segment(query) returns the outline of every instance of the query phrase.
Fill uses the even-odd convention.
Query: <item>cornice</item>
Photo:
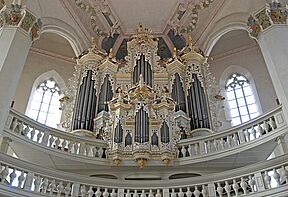
[[[77,64],[76,63],[72,58],[73,57],[69,57],[62,55],[60,55],[60,54],[45,50],[39,48],[31,47],[30,50],[30,52],[35,54],[40,55],[51,58],[57,60],[63,61],[67,63],[73,64]]]

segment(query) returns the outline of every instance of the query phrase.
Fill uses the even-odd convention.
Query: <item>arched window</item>
[[[258,116],[259,112],[256,100],[254,95],[253,90],[248,79],[243,75],[237,73],[233,73],[228,79],[225,86],[226,90],[226,95],[230,110],[230,113],[232,121],[232,125],[234,126],[245,122]]]
[[[30,104],[30,108],[28,112],[28,116],[33,119],[39,122],[48,126],[56,128],[57,126],[60,122],[61,115],[61,111],[59,110],[60,106],[59,95],[60,97],[60,89],[58,85],[53,78],[50,78],[50,79],[43,81],[37,86],[35,91],[33,91],[32,100]]]

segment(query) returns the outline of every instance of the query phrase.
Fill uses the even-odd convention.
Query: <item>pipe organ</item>
[[[97,49],[95,42],[91,48],[81,54],[77,59],[77,63],[73,85],[65,96],[70,98],[65,105],[66,121],[65,125],[75,134],[98,138],[107,141],[109,147],[106,151],[106,156],[116,165],[132,160],[136,161],[141,169],[150,160],[162,161],[166,165],[173,161],[177,153],[177,141],[188,137],[196,130],[211,130],[215,121],[214,101],[213,97],[217,94],[214,81],[205,58],[200,51],[192,46],[192,42],[182,50],[174,53],[173,58],[167,61],[165,65],[159,64],[160,57],[157,55],[158,45],[157,39],[153,37],[150,30],[140,25],[136,34],[131,36],[127,45],[128,54],[125,58],[126,63],[120,66],[112,57],[112,53],[106,54]]]

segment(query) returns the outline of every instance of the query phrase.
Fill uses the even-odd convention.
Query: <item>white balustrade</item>
[[[9,122],[6,124],[6,128],[14,134],[17,134],[22,137],[29,140],[33,143],[47,147],[58,151],[90,157],[94,157],[101,159],[105,159],[105,150],[107,146],[106,142],[100,140],[94,139],[90,139],[83,137],[78,136],[62,131],[61,131],[48,127],[37,122],[15,111],[11,110],[8,118]]]
[[[260,140],[265,137],[271,135],[270,133],[272,133],[279,128],[286,126],[282,112],[281,108],[278,108],[264,115],[254,119],[246,123],[228,130],[203,137],[187,138],[189,139],[181,140],[178,144],[178,157],[183,158],[196,157],[220,152],[239,147],[254,141]]]
[[[0,186],[6,186],[11,191],[18,190],[30,192],[29,196],[33,196],[80,197],[155,197],[203,197],[216,196],[220,197],[245,196],[253,196],[257,194],[260,196],[265,196],[265,192],[270,192],[269,196],[274,189],[281,189],[288,194],[288,154],[273,159],[249,166],[225,172],[223,174],[219,173],[201,177],[175,180],[151,181],[147,182],[137,181],[109,180],[101,178],[92,178],[84,176],[63,172],[47,169],[35,165],[0,153]]]

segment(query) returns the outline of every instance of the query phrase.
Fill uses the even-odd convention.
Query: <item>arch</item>
[[[88,45],[88,43],[86,44],[84,40],[78,35],[75,29],[68,24],[61,20],[55,18],[49,17],[43,17],[45,18],[41,18],[42,24],[43,22],[42,28],[42,32],[40,33],[54,33],[62,37],[67,40],[70,44],[76,56],[80,54]]]
[[[245,23],[241,22],[234,22],[227,25],[223,26],[217,30],[206,39],[206,41],[203,46],[205,56],[209,56],[212,50],[217,43],[223,35],[224,35],[232,31],[236,30],[240,30],[249,31],[247,30],[247,26]]]
[[[221,94],[224,95],[226,95],[225,87],[228,79],[232,74],[237,73],[242,75],[246,77],[250,83],[254,96],[255,100],[255,102],[257,105],[257,109],[259,113],[259,114],[263,113],[261,104],[257,91],[254,79],[252,75],[246,68],[236,65],[231,65],[224,70],[219,80],[219,85],[221,90]],[[225,108],[224,108],[226,119],[228,120],[232,119],[230,117],[230,112],[228,102],[225,98],[224,103]]]
[[[60,88],[60,90],[62,90],[66,89],[66,85],[64,81],[60,75],[54,70],[51,70],[44,73],[43,73],[35,79],[34,83],[33,83],[29,98],[28,103],[25,112],[26,116],[27,115],[31,107],[33,96],[35,92],[37,87],[41,82],[46,80],[50,78],[53,78],[56,82]]]

